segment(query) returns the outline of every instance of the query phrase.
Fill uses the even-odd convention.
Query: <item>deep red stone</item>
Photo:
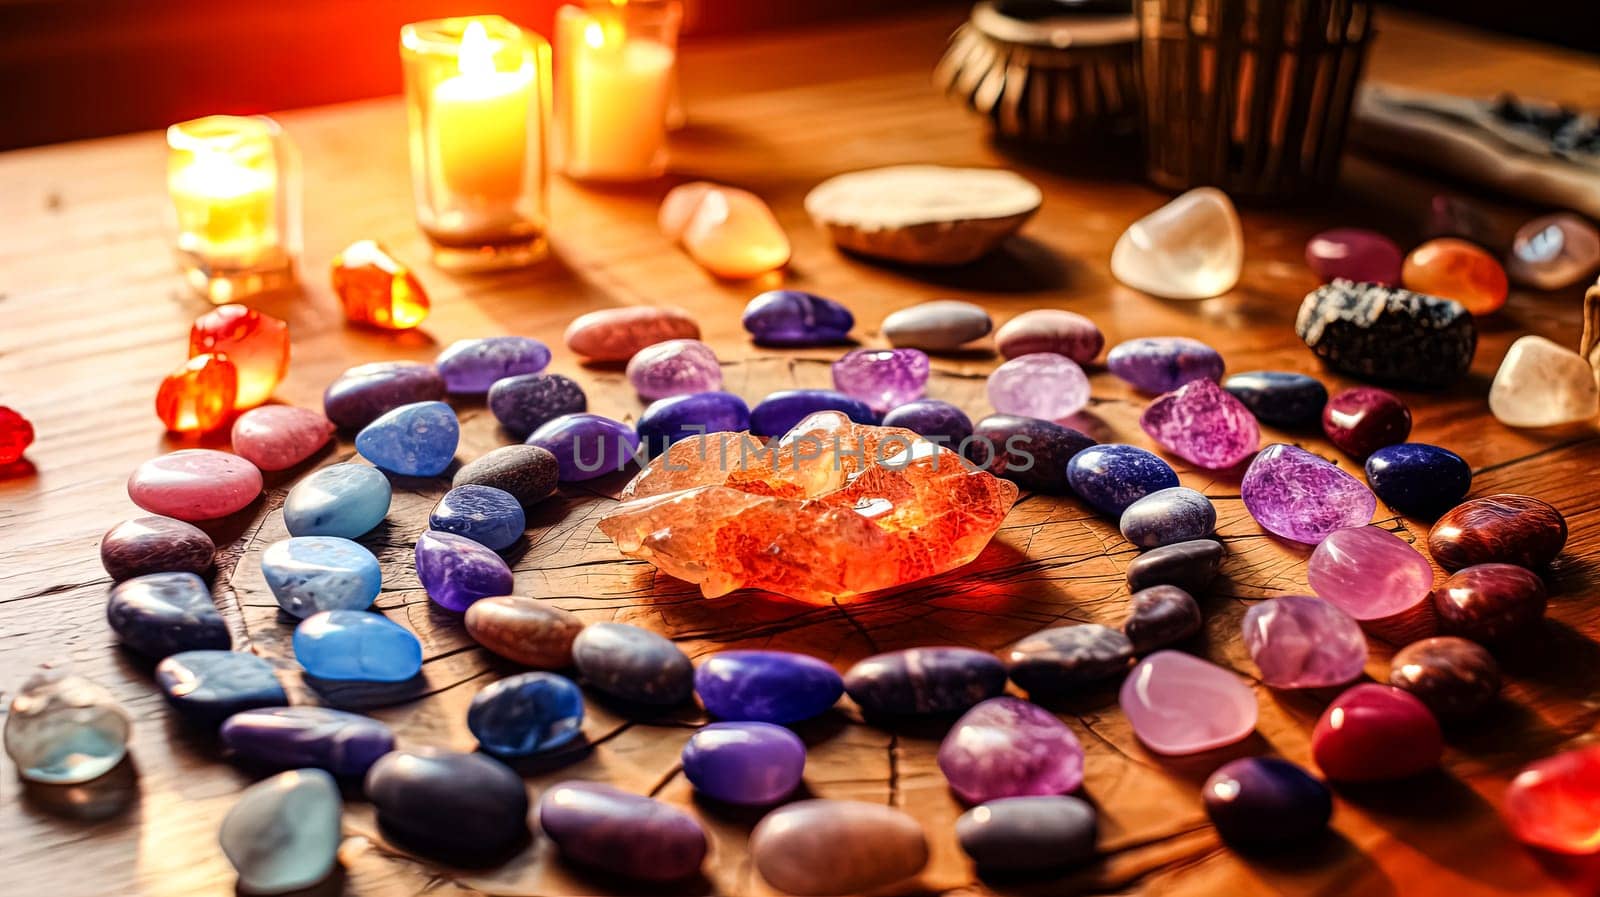
[[[1518,774],[1506,791],[1502,813],[1513,836],[1524,843],[1560,853],[1582,855],[1600,852],[1600,744],[1561,753],[1531,763]]]
[[[1354,458],[1361,459],[1380,448],[1404,442],[1411,431],[1412,421],[1409,409],[1398,397],[1384,390],[1370,387],[1356,387],[1339,393],[1332,397],[1324,407],[1322,421],[1324,432],[1333,444]]]
[[[1464,568],[1446,579],[1431,595],[1443,630],[1475,641],[1492,643],[1512,637],[1533,626],[1545,613],[1547,602],[1546,590],[1540,577],[1525,568],[1509,564],[1489,563]]]
[[[1353,782],[1389,780],[1411,776],[1438,765],[1444,746],[1439,723],[1423,703],[1410,694],[1392,686],[1364,683],[1344,691],[1328,706],[1314,728],[1312,739],[1313,758],[1329,779]]]
[[[21,458],[24,452],[34,439],[34,429],[30,422],[19,413],[7,406],[0,406],[0,465],[13,463]]]
[[[1559,554],[1568,536],[1567,525],[1561,513],[1550,504],[1530,496],[1511,494],[1497,494],[1465,502],[1440,517],[1428,534],[1428,547],[1435,561],[1448,571],[1488,563],[1506,563],[1536,569],[1546,566]]]
[[[1325,281],[1341,278],[1359,282],[1374,282],[1389,285],[1399,285],[1404,258],[1398,246],[1387,237],[1374,231],[1358,228],[1338,228],[1315,234],[1305,246],[1305,255],[1308,266]]]

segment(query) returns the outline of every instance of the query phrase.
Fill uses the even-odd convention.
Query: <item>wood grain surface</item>
[[[683,58],[690,127],[674,136],[672,179],[635,190],[595,190],[554,182],[555,259],[529,271],[462,279],[433,270],[412,220],[401,103],[392,99],[284,114],[304,153],[307,179],[305,294],[258,304],[291,322],[295,356],[279,400],[317,407],[323,387],[346,366],[389,357],[427,360],[452,339],[503,333],[531,334],[556,346],[565,323],[583,311],[622,304],[672,304],[690,309],[725,362],[728,387],[753,401],[785,385],[826,385],[833,349],[776,353],[747,343],[737,313],[760,285],[715,282],[656,235],[655,204],[673,182],[704,176],[753,189],[771,202],[796,244],[786,284],[838,298],[856,310],[862,342],[881,345],[877,324],[888,311],[934,297],[981,301],[1000,321],[1034,306],[1068,307],[1094,317],[1111,339],[1182,333],[1217,345],[1234,371],[1275,368],[1318,373],[1335,390],[1351,382],[1323,371],[1292,333],[1292,314],[1315,281],[1300,259],[1305,237],[1330,224],[1370,225],[1413,243],[1429,196],[1442,185],[1352,158],[1337,194],[1315,209],[1245,210],[1247,261],[1239,288],[1198,304],[1161,302],[1115,284],[1106,263],[1120,230],[1165,199],[1132,176],[1133,152],[1020,157],[989,144],[977,121],[930,90],[927,76],[956,17],[938,14],[698,48]],[[218,745],[176,724],[151,685],[148,667],[115,646],[102,616],[108,584],[95,550],[102,531],[135,513],[122,484],[141,460],[197,441],[168,438],[151,411],[156,383],[184,358],[188,323],[206,306],[184,291],[167,249],[160,135],[146,134],[0,155],[0,402],[29,414],[40,434],[26,461],[0,471],[0,691],[8,698],[35,667],[67,664],[109,686],[137,720],[130,761],[92,788],[29,787],[0,759],[0,893],[30,897],[183,897],[232,893],[234,876],[214,842],[218,822],[252,776],[223,760]],[[1471,376],[1443,393],[1409,394],[1417,438],[1459,451],[1477,472],[1472,494],[1525,491],[1557,504],[1573,529],[1568,548],[1550,572],[1551,620],[1530,644],[1505,654],[1506,699],[1480,722],[1451,732],[1445,769],[1406,783],[1340,790],[1332,837],[1284,858],[1243,857],[1223,847],[1205,822],[1197,787],[1212,769],[1235,754],[1273,752],[1309,764],[1309,729],[1332,693],[1258,692],[1258,733],[1232,750],[1186,759],[1159,758],[1140,747],[1107,688],[1057,707],[1087,750],[1087,795],[1101,810],[1100,859],[1062,880],[980,881],[956,845],[951,824],[961,811],[934,763],[940,727],[868,728],[850,703],[798,729],[811,747],[806,791],[899,805],[926,825],[934,857],[913,890],[925,894],[1426,895],[1597,893],[1600,869],[1535,855],[1511,843],[1493,808],[1520,764],[1589,736],[1600,713],[1600,613],[1595,606],[1600,498],[1592,484],[1600,451],[1592,426],[1514,432],[1487,415],[1486,388],[1510,341],[1528,331],[1577,347],[1582,288],[1556,293],[1514,292],[1506,311],[1487,321]],[[1024,494],[994,543],[971,566],[849,608],[804,606],[745,591],[712,601],[618,552],[594,525],[625,476],[566,489],[530,515],[528,538],[511,551],[519,593],[546,598],[591,620],[624,620],[671,635],[694,657],[733,647],[790,648],[844,667],[875,651],[933,643],[995,648],[1045,625],[1088,620],[1117,626],[1125,615],[1123,572],[1134,553],[1110,523],[1069,499]],[[473,748],[464,710],[478,688],[512,668],[473,646],[456,617],[431,605],[415,581],[410,549],[443,482],[400,481],[388,522],[364,540],[386,564],[380,611],[420,635],[428,657],[422,682],[399,692],[357,688],[318,694],[298,679],[281,618],[258,571],[261,548],[284,534],[279,503],[299,470],[269,477],[265,499],[211,528],[222,546],[214,592],[240,647],[271,658],[300,700],[363,706],[395,727],[404,743]],[[805,221],[800,198],[822,178],[857,167],[907,162],[1014,166],[1045,188],[1044,210],[1004,251],[963,269],[932,272],[881,266],[837,254]],[[763,894],[744,847],[757,816],[698,803],[676,765],[682,742],[703,719],[692,707],[656,719],[625,718],[592,699],[583,753],[523,768],[534,790],[568,777],[600,779],[689,808],[714,840],[705,875],[683,893]],[[1471,93],[1515,90],[1600,107],[1600,65],[1579,56],[1387,16],[1368,71],[1375,78]],[[373,895],[660,893],[573,872],[537,840],[501,869],[455,870],[390,849],[376,834],[368,805],[350,796],[342,874],[316,892]],[[1238,637],[1239,618],[1252,601],[1305,591],[1305,551],[1263,535],[1239,503],[1237,477],[1179,468],[1182,481],[1213,496],[1228,553],[1222,581],[1206,597],[1205,655],[1247,677],[1254,671]],[[418,267],[436,306],[420,331],[394,336],[344,327],[325,275],[330,257],[355,238],[378,238]],[[1084,425],[1100,438],[1149,444],[1135,423],[1144,400],[1098,368]],[[987,350],[937,358],[930,394],[985,414],[983,377],[996,360]],[[635,420],[642,407],[615,369],[585,368],[560,347],[553,368],[581,380],[597,412]],[[462,402],[464,460],[505,440],[482,405]],[[1417,542],[1428,524],[1380,509],[1377,524]],[[1268,431],[1266,439],[1295,441],[1355,469],[1317,434]],[[1486,200],[1504,235],[1536,211]],[[1375,637],[1368,673],[1383,680],[1392,646]],[[343,442],[307,466],[349,457]]]

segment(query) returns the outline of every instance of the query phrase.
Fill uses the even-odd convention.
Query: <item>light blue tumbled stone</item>
[[[264,577],[278,603],[287,613],[302,618],[326,610],[363,610],[371,605],[381,589],[382,572],[378,561],[364,546],[347,539],[328,536],[302,536],[275,542],[263,552],[261,564]]]
[[[334,536],[355,539],[372,530],[384,520],[390,506],[392,490],[388,478],[377,468],[361,464],[339,463],[316,470],[291,488],[283,505],[284,523],[292,536]]]
[[[239,873],[238,891],[248,894],[278,894],[305,889],[327,878],[334,866],[339,842],[342,803],[338,786],[333,777],[321,769],[301,769],[279,774],[247,788],[225,817],[218,837],[223,851]]]
[[[467,484],[451,489],[430,512],[429,527],[433,530],[452,533],[472,540],[496,551],[509,547],[521,537],[526,525],[525,514],[519,501],[510,493],[498,488],[474,484]]]
[[[336,610],[318,613],[302,621],[296,629],[292,640],[296,659],[309,675],[320,679],[383,682],[396,682],[410,679],[421,670],[422,648],[415,635],[379,614],[352,610]]]
[[[452,461],[459,442],[460,428],[454,411],[445,402],[430,401],[404,405],[385,413],[361,430],[354,441],[358,452],[382,470],[401,475],[429,477],[442,473]]]

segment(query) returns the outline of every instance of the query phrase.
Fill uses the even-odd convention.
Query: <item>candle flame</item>
[[[604,27],[598,22],[589,22],[584,29],[584,39],[586,44],[592,48],[599,49],[605,46],[606,38]]]
[[[470,21],[465,29],[458,52],[458,64],[461,74],[465,76],[478,76],[491,75],[496,72],[494,57],[495,45],[489,38],[484,25],[478,21]]]

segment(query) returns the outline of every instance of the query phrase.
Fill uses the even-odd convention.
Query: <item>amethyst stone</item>
[[[665,882],[687,878],[698,873],[707,850],[707,840],[699,823],[681,810],[661,802],[598,783],[569,781],[551,787],[539,800],[537,814],[539,825],[557,846],[563,858],[578,865],[640,881]]]
[[[1071,458],[1066,467],[1067,479],[1072,491],[1102,513],[1118,518],[1134,502],[1154,492],[1178,486],[1180,481],[1172,468],[1163,460],[1149,451],[1126,444],[1097,444],[1084,449]]]
[[[739,805],[769,805],[787,798],[800,785],[806,760],[805,744],[789,729],[765,722],[720,722],[701,727],[686,743],[681,756],[683,773],[699,792],[716,800]]]
[[[1033,353],[1008,360],[993,371],[987,381],[987,395],[996,412],[1053,420],[1070,417],[1083,409],[1091,398],[1087,376],[1076,362],[1065,356],[1049,353]]]
[[[378,760],[367,773],[363,792],[372,802],[385,833],[396,836],[410,849],[431,854],[479,858],[497,855],[526,838],[529,803],[523,780],[505,765],[481,753],[458,753],[430,747],[391,752]]]
[[[712,655],[697,668],[694,675],[695,689],[708,712],[719,719],[789,723],[812,718],[829,710],[844,691],[843,680],[831,666],[813,657],[789,652],[765,650],[735,650]]]
[[[623,623],[602,622],[586,626],[574,639],[571,650],[574,665],[592,688],[624,701],[648,705],[674,705],[687,700],[694,690],[694,669],[687,656],[667,638],[649,630]]]
[[[775,290],[759,294],[750,301],[743,312],[742,324],[758,344],[769,346],[811,346],[833,344],[845,341],[855,322],[852,313],[839,303],[813,294],[794,290]]]
[[[719,432],[735,432],[748,429],[750,425],[750,411],[743,399],[730,392],[702,392],[661,399],[650,404],[639,418],[637,429],[641,444],[650,456],[659,454],[672,444],[690,436]]]
[[[1215,507],[1208,497],[1195,490],[1179,486],[1152,492],[1129,505],[1122,514],[1119,523],[1121,534],[1131,543],[1142,548],[1153,548],[1184,541],[1207,538],[1213,533],[1216,520]]]
[[[511,594],[513,583],[512,572],[500,556],[480,543],[455,534],[429,531],[419,538],[415,548],[415,566],[419,580],[430,598],[446,609],[463,612],[480,598]]]
[[[564,415],[548,421],[527,437],[526,444],[541,447],[552,453],[557,459],[560,481],[564,483],[585,481],[623,470],[633,459],[639,448],[639,436],[634,429],[621,422],[595,414],[582,413]]]
[[[917,349],[897,348],[893,349],[857,349],[846,354],[832,365],[833,382],[838,391],[865,401],[876,413],[881,413],[921,397],[924,392],[930,372],[930,362],[927,354]]]
[[[1242,626],[1245,645],[1261,674],[1261,681],[1270,687],[1288,689],[1317,688],[1347,683],[1361,676],[1367,657],[1366,639],[1357,621],[1334,605],[1319,598],[1304,596],[1284,596],[1256,603],[1246,613]]]
[[[920,399],[897,406],[883,417],[883,426],[907,429],[946,448],[961,452],[963,443],[973,434],[973,426],[969,417],[957,407],[947,402],[934,399]]]
[[[223,650],[190,650],[166,656],[155,668],[155,680],[168,702],[186,717],[199,723],[215,726],[233,714],[254,708],[287,705],[288,698],[267,661],[252,653]]]
[[[587,408],[586,394],[576,382],[561,374],[548,373],[512,376],[495,382],[490,388],[487,399],[488,408],[505,430],[515,437],[522,438],[549,421],[564,415],[584,412]]]
[[[1285,427],[1303,427],[1317,422],[1328,399],[1327,389],[1318,379],[1304,374],[1279,371],[1255,371],[1231,375],[1223,383],[1223,388],[1244,404],[1259,421]]]
[[[1037,418],[1001,414],[982,418],[973,430],[973,437],[963,452],[971,463],[995,475],[1011,480],[1024,488],[1046,493],[1059,494],[1069,491],[1068,462],[1078,453],[1097,443],[1093,438],[1077,430]]]
[[[489,390],[495,382],[509,376],[539,373],[550,363],[551,353],[546,344],[530,338],[518,336],[499,336],[486,338],[458,340],[441,352],[434,362],[449,392],[459,394],[481,394]]]
[[[146,574],[126,580],[112,589],[106,610],[110,626],[123,644],[148,657],[159,659],[179,652],[203,649],[225,650],[231,647],[231,638],[226,624],[213,603],[209,589],[199,576],[186,572]]]
[[[1206,811],[1222,838],[1235,847],[1263,849],[1298,846],[1325,831],[1333,811],[1332,796],[1327,786],[1293,763],[1274,757],[1246,757],[1225,764],[1208,778],[1203,788],[1203,799]]]
[[[1170,585],[1156,585],[1136,591],[1130,596],[1129,605],[1130,615],[1123,625],[1123,631],[1130,641],[1136,654],[1143,655],[1188,639],[1201,631],[1204,622],[1202,613],[1195,599],[1184,589]]]
[[[1184,337],[1153,337],[1129,340],[1116,345],[1107,356],[1107,366],[1113,374],[1144,393],[1157,394],[1170,392],[1189,382],[1199,379],[1220,380],[1225,368],[1222,356],[1213,348],[1197,340]]]
[[[1207,378],[1189,382],[1175,391],[1158,397],[1144,410],[1139,424],[1158,444],[1187,461],[1205,469],[1225,469],[1239,463],[1255,451],[1260,442],[1260,430],[1255,418],[1241,402]]]
[[[435,366],[409,361],[392,361],[360,365],[347,370],[328,386],[324,394],[324,411],[329,420],[342,429],[359,430],[387,412],[404,405],[443,399],[446,393],[445,381]]]
[[[674,339],[654,344],[635,353],[626,364],[626,377],[642,399],[651,400],[672,396],[718,390],[722,385],[722,375],[719,362],[714,352],[709,346],[697,339]]]
[[[1064,694],[1096,684],[1126,672],[1134,655],[1132,643],[1122,632],[1097,624],[1080,624],[1046,629],[1026,637],[1014,644],[1005,654],[1009,677],[1032,696],[1052,696]]]
[[[1376,508],[1376,496],[1363,484],[1330,462],[1293,445],[1273,444],[1260,451],[1247,470],[1241,483],[1241,497],[1252,517],[1268,532],[1286,539],[1315,545],[1336,529],[1365,525],[1371,521]]]
[[[145,574],[171,572],[189,572],[202,575],[211,569],[215,553],[214,542],[204,531],[186,522],[171,518],[151,515],[120,522],[102,537],[100,552],[103,566],[114,581],[120,581]]]
[[[1002,694],[1007,678],[1003,663],[991,653],[960,647],[923,647],[878,654],[858,662],[844,676],[845,690],[866,714],[884,716],[939,714],[962,711],[981,701]]]
[[[750,429],[755,435],[767,437],[784,435],[804,418],[816,412],[829,410],[843,412],[852,422],[875,425],[880,419],[866,402],[837,391],[818,389],[794,389],[771,393],[753,408],[750,415]]]
[[[249,762],[280,770],[310,767],[323,769],[336,776],[362,776],[381,757],[394,749],[395,738],[391,729],[382,722],[358,714],[317,706],[255,708],[235,714],[226,720],[220,730],[221,740],[235,755]]]
[[[1057,795],[1076,790],[1083,781],[1083,749],[1072,731],[1054,715],[1035,704],[1015,698],[1003,696],[989,699],[973,707],[956,722],[941,744],[936,760],[955,794],[972,805],[1000,798],[1030,795]]]

